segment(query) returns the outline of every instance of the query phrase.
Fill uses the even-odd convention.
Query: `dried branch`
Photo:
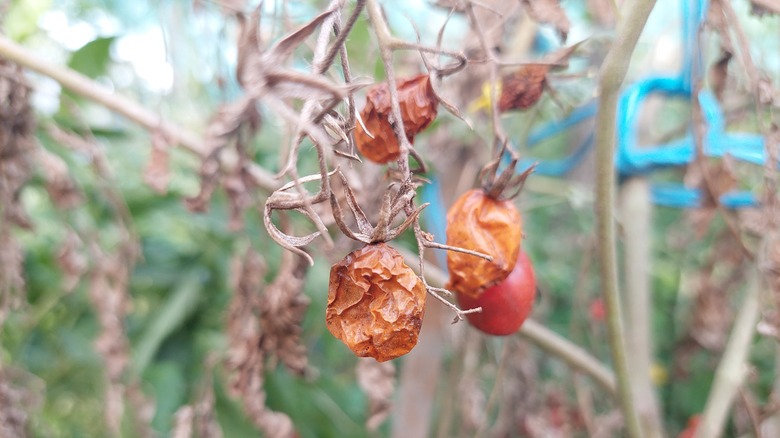
[[[760,295],[762,280],[760,271],[756,270],[750,277],[742,303],[720,363],[716,371],[714,380],[700,421],[696,429],[695,438],[716,438],[721,436],[731,407],[747,374],[747,362],[750,349],[760,315]]]

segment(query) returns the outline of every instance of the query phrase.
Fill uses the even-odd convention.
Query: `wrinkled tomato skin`
[[[362,124],[358,123],[354,132],[356,145],[360,153],[368,160],[380,164],[385,164],[398,159],[401,155],[400,147],[390,122],[392,111],[389,83],[383,82],[370,88],[367,93],[365,106],[361,111]],[[396,81],[401,115],[407,138],[411,144],[416,135],[430,125],[437,116],[438,100],[434,92],[427,74],[423,74],[407,78],[401,78]],[[363,129],[363,125],[372,134],[370,135]]]
[[[467,319],[470,324],[479,330],[487,334],[499,336],[510,335],[518,331],[531,312],[536,294],[536,284],[535,275],[531,261],[524,252],[520,251],[515,267],[506,279],[500,283],[488,288],[477,298],[458,293],[457,298],[459,306],[464,310],[478,307],[482,307],[482,312],[467,314]]]
[[[410,267],[406,265],[401,254],[385,243],[367,245],[347,255],[342,261],[333,265],[331,269],[326,314],[326,326],[333,336],[345,343],[358,357],[371,357],[381,362],[396,358],[409,352],[417,343],[425,311],[426,290],[423,283]]]
[[[493,257],[490,261],[473,255],[454,251],[447,251],[447,262],[450,278],[447,288],[462,294],[478,297],[485,289],[501,282],[509,275],[516,263],[522,242],[522,216],[512,202],[493,199],[480,189],[474,189],[464,193],[453,203],[447,214],[446,244],[482,253]]]

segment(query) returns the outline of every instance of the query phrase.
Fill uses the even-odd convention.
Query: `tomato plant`
[[[500,336],[509,335],[517,332],[531,312],[536,294],[536,285],[535,276],[531,260],[524,252],[520,251],[514,268],[508,276],[501,282],[484,290],[482,294],[475,298],[465,294],[457,293],[458,304],[465,309],[482,307],[482,312],[466,314],[467,319],[472,326],[485,333]]]

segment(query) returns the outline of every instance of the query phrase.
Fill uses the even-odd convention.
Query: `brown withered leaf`
[[[699,285],[693,308],[692,324],[690,330],[690,336],[703,347],[712,350],[720,350],[725,345],[731,324],[732,314],[728,295],[716,285],[713,281],[711,272],[704,272],[699,274]]]
[[[454,202],[447,213],[447,245],[468,249],[492,256],[492,261],[460,252],[447,251],[447,264],[450,274],[450,280],[447,288],[472,297],[477,297],[487,288],[504,280],[513,269],[518,258],[522,237],[522,217],[511,201],[500,201],[490,198],[480,189],[474,189],[465,193]]]
[[[514,72],[504,76],[502,80],[501,94],[499,98],[498,108],[500,112],[528,109],[538,102],[547,84],[547,76],[551,70],[567,67],[571,56],[584,41],[581,41],[573,45],[561,48],[548,54],[541,59],[539,64],[530,64],[524,65]]]
[[[152,137],[152,148],[149,159],[143,173],[143,181],[158,193],[163,194],[167,193],[167,187],[170,180],[170,158],[169,153],[170,145],[162,132],[156,132]]]
[[[70,177],[68,166],[62,158],[50,152],[42,147],[38,147],[36,157],[40,174],[46,183],[46,189],[52,201],[58,209],[67,210],[73,208],[79,205],[83,202],[83,197],[81,192],[75,181]]]
[[[734,173],[734,160],[726,156],[717,162],[709,162],[705,160],[698,160],[689,165],[684,180],[686,186],[699,188],[702,194],[701,207],[689,210],[688,216],[698,237],[702,236],[708,228],[709,224],[716,214],[720,196],[734,189],[737,185],[737,179]]]
[[[587,10],[593,17],[598,24],[602,26],[611,26],[615,24],[614,5],[614,0],[588,0],[587,5]]]
[[[763,16],[767,14],[771,14],[780,15],[780,4],[775,0],[750,0],[751,8],[751,13],[758,16]]]
[[[563,41],[566,40],[571,25],[569,20],[560,4],[560,0],[520,0],[525,12],[536,22],[544,24],[550,24],[557,30]]]
[[[710,85],[714,93],[718,100],[722,101],[723,97],[723,93],[726,87],[728,76],[728,65],[733,56],[731,52],[724,50],[717,62],[712,65],[709,72],[709,79]]]
[[[263,352],[274,360],[278,358],[291,372],[302,376],[306,370],[308,362],[306,354],[306,348],[301,339],[302,331],[302,323],[310,301],[307,296],[302,293],[309,265],[307,259],[289,252],[285,252],[276,279],[264,290],[259,302],[260,326],[260,336],[258,344]]]
[[[330,332],[348,346],[359,357],[371,357],[381,362],[396,358],[409,352],[417,343],[425,307],[426,290],[421,280],[404,262],[403,258],[396,250],[382,242],[365,246],[349,254],[341,261],[331,267],[326,315],[326,324]]]
[[[389,84],[385,82],[372,87],[367,91],[366,104],[361,112],[362,121],[369,133],[367,133],[359,123],[355,130],[355,140],[357,147],[361,154],[371,161],[382,164],[395,160],[400,156],[400,146],[395,135],[390,121],[392,111]],[[402,120],[407,137],[411,143],[414,137],[432,123],[437,114],[438,100],[431,86],[429,77],[426,73],[409,78],[396,80]]]
[[[396,378],[395,366],[390,362],[381,363],[373,360],[362,358],[358,360],[356,371],[358,383],[367,396],[369,404],[369,414],[366,421],[366,428],[370,431],[376,431],[387,418],[391,412],[392,406],[392,399],[395,388]]]
[[[534,105],[540,98],[543,92],[549,67],[546,65],[526,65],[514,72],[502,78],[502,83],[501,94],[499,98],[498,108],[500,112],[506,112],[512,110],[520,110],[527,109]]]
[[[229,348],[226,361],[226,368],[231,372],[230,389],[232,394],[241,398],[244,409],[253,423],[269,437],[291,438],[296,436],[292,421],[286,414],[272,410],[265,405],[264,377],[266,357],[265,353],[260,347],[261,332],[259,319],[260,311],[260,291],[263,286],[263,278],[266,268],[265,262],[259,254],[250,248],[242,257],[233,259],[231,277],[234,295],[229,308],[227,333],[229,341]]]
[[[0,369],[0,437],[7,438],[24,438],[29,436],[29,421],[35,414],[42,404],[45,391],[45,386],[43,381],[21,369],[4,364]]]
[[[73,230],[69,230],[68,233],[57,254],[57,259],[58,265],[62,271],[64,276],[62,286],[65,292],[71,292],[78,284],[83,275],[85,274],[88,268],[88,260],[84,251],[83,242]]]

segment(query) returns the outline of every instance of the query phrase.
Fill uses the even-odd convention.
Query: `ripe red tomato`
[[[467,319],[471,325],[485,333],[500,336],[510,335],[518,331],[531,312],[536,294],[536,287],[535,276],[531,262],[527,255],[521,249],[514,268],[505,280],[484,290],[482,294],[475,298],[457,292],[457,300],[463,310],[482,306],[482,312],[467,314]]]

